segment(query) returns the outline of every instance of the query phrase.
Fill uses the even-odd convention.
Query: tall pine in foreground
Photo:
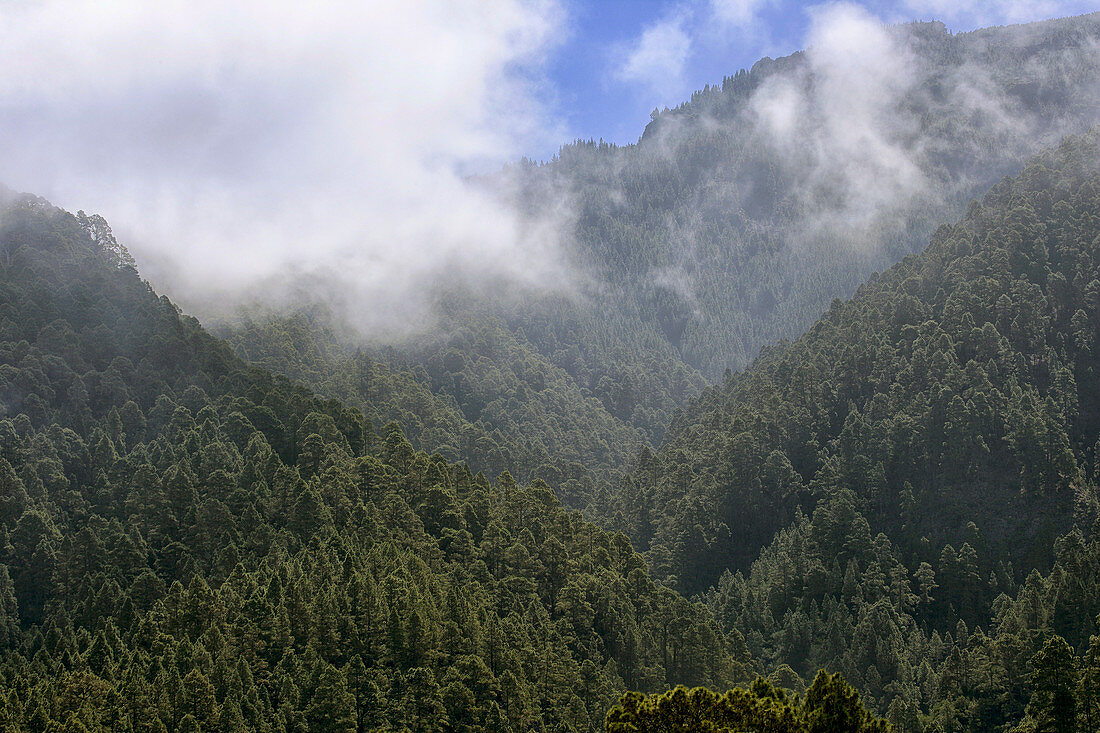
[[[660,695],[627,694],[608,712],[606,733],[668,733],[735,730],[756,733],[887,733],[893,729],[886,721],[876,717],[862,706],[858,693],[846,683],[840,675],[820,671],[803,697],[773,685],[768,679],[758,677],[748,688],[738,688],[719,694],[702,687],[691,689],[680,687]]]

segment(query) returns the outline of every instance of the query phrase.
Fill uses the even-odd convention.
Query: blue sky
[[[564,0],[559,40],[547,53],[543,70],[550,102],[548,111],[566,138],[602,139],[621,144],[637,141],[654,107],[675,106],[706,84],[715,84],[764,56],[780,57],[803,48],[813,14],[826,4],[785,0],[690,0],[675,2],[652,0]],[[987,26],[1080,14],[1100,9],[1100,3],[1092,1],[954,0],[900,0],[896,2],[863,2],[858,4],[886,23],[914,20],[942,20],[954,33]],[[557,143],[545,139],[531,146],[529,157],[543,159],[554,153]]]

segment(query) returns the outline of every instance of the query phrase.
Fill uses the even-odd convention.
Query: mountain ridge
[[[922,184],[875,209],[858,203],[860,187],[838,199],[830,196],[836,174],[847,191],[844,155],[859,153],[834,129],[824,137],[812,127],[828,110],[822,84],[859,90],[864,69],[838,75],[806,51],[736,74],[668,113],[637,143],[625,147],[585,141],[565,146],[548,164],[519,163],[485,186],[499,185],[531,215],[565,200],[576,221],[568,225],[566,255],[594,281],[575,298],[531,294],[497,305],[491,293],[440,293],[439,338],[425,337],[412,347],[379,347],[332,329],[332,336],[348,356],[324,368],[347,376],[361,353],[418,383],[442,426],[461,422],[473,438],[446,455],[495,472],[507,465],[518,477],[547,479],[578,509],[601,500],[643,445],[658,446],[678,407],[729,368],[741,369],[768,343],[797,336],[820,316],[834,297],[850,297],[866,277],[922,247],[935,228],[1006,174],[1019,170],[1030,153],[1094,122],[1100,109],[1099,14],[1076,18],[954,35],[928,25],[878,30],[890,54],[913,60],[912,69],[898,69],[897,91],[861,114],[887,128],[880,142],[912,164]],[[826,151],[822,159],[790,156],[761,120],[759,107],[785,89],[805,106],[804,147]],[[260,311],[245,317],[251,330],[217,329],[242,353],[268,353],[280,339],[278,319]],[[378,420],[401,419],[410,435],[441,435],[439,425],[418,426],[405,412],[377,412]],[[323,391],[324,376],[307,355],[300,364],[283,366]],[[541,447],[560,446],[572,456],[564,481]],[[865,160],[867,179],[896,183],[889,166]],[[373,408],[343,377],[339,396],[365,410]],[[530,411],[508,408],[509,419],[481,406],[531,405]],[[488,363],[478,350],[495,343]],[[826,212],[819,230],[813,212]],[[857,224],[844,223],[850,208]]]

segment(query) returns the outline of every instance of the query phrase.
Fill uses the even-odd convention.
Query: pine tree
[[[1058,733],[1073,733],[1076,729],[1077,706],[1076,693],[1078,682],[1077,660],[1071,647],[1062,637],[1055,635],[1030,659],[1032,695],[1027,707],[1027,715],[1035,721],[1039,730],[1048,729]]]
[[[343,675],[330,665],[326,665],[306,711],[306,715],[311,733],[353,733],[357,730],[356,721],[356,700],[347,689]]]

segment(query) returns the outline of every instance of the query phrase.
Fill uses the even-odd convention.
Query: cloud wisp
[[[687,17],[684,13],[675,13],[648,26],[634,42],[622,49],[623,58],[615,71],[616,78],[624,82],[638,84],[648,88],[649,92],[659,96],[668,97],[679,94],[684,85],[684,68],[692,48],[692,41],[684,27]]]
[[[807,41],[806,62],[795,73],[774,75],[752,96],[748,111],[755,128],[779,160],[797,174],[792,176],[801,205],[819,222],[830,219],[857,224],[896,209],[910,197],[920,194],[927,185],[911,144],[917,122],[899,113],[901,103],[919,80],[916,60],[897,36],[860,6],[847,3],[816,8]]]
[[[613,81],[632,91],[649,108],[675,105],[706,83],[713,83],[764,56],[784,56],[794,51],[820,27],[820,17],[842,7],[894,24],[917,20],[939,20],[955,32],[990,26],[1020,23],[1084,14],[1098,9],[1092,0],[891,0],[884,2],[865,0],[820,0],[808,3],[795,0],[680,0],[628,42],[615,44],[609,50]]]
[[[1053,115],[1029,99],[1028,85],[1002,73],[980,34],[959,41],[969,49],[966,62],[946,62],[921,47],[935,47],[940,30],[932,26],[889,25],[856,3],[836,3],[813,7],[802,62],[767,77],[749,99],[746,123],[786,172],[792,209],[792,240],[811,239],[819,232],[864,248],[905,226],[915,208],[937,208],[975,182],[987,185],[986,177],[1007,174],[1013,164],[1084,124],[1100,96],[1100,83],[1095,77],[1100,61],[1087,42],[1081,48],[1049,49],[1033,56],[1028,32],[1005,36],[1007,45],[994,53],[1031,59],[1023,68],[1031,82],[1051,95],[1072,88],[1077,101]],[[986,169],[970,170],[978,162]]]
[[[543,106],[539,67],[558,36],[564,15],[553,0],[361,3],[339,0],[311,3],[196,0],[149,3],[46,0],[38,3],[4,3],[0,13],[0,181],[46,197],[61,206],[103,213],[136,256],[145,276],[199,315],[223,315],[246,297],[277,305],[303,295],[331,302],[364,333],[387,333],[430,321],[433,283],[470,276],[499,276],[533,287],[564,280],[553,222],[532,222],[466,175],[516,158],[535,141],[561,137]]]

